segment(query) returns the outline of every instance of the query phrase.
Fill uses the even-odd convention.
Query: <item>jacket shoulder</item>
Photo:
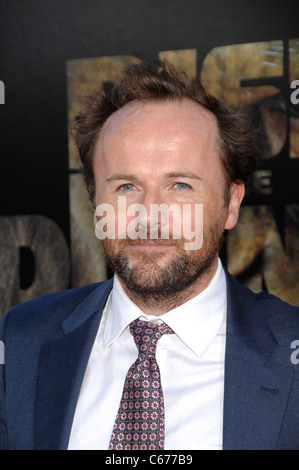
[[[230,301],[236,309],[246,312],[247,316],[254,316],[257,321],[257,315],[266,319],[275,319],[276,324],[280,326],[281,330],[288,330],[293,332],[293,334],[297,334],[299,340],[299,307],[290,304],[282,300],[277,296],[262,291],[258,293],[255,293],[241,283],[235,278],[228,273],[227,272],[228,289]]]
[[[96,290],[98,290],[100,298],[102,292],[104,294],[110,286],[111,280],[101,282],[92,284],[82,287],[70,289],[41,296],[18,305],[9,310],[4,316],[1,321],[1,326],[5,328],[10,325],[16,333],[19,326],[23,335],[25,331],[35,331],[46,328],[55,329],[55,324],[61,324],[86,298]]]

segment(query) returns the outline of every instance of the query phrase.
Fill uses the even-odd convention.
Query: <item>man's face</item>
[[[138,221],[139,228],[147,238],[103,239],[103,245],[108,259],[112,264],[124,285],[142,297],[151,296],[157,298],[182,291],[201,278],[214,274],[217,264],[218,251],[224,229],[232,228],[236,224],[240,202],[243,196],[243,185],[232,185],[231,190],[232,198],[229,206],[224,205],[225,180],[219,156],[217,123],[213,115],[190,100],[184,99],[180,101],[143,103],[135,101],[125,106],[113,114],[106,122],[100,134],[94,153],[94,169],[96,188],[95,206],[106,203],[112,206],[115,212],[116,237],[120,220],[123,227],[127,229],[136,215],[126,213],[118,214],[120,195],[128,208],[131,204],[140,204],[146,210]],[[198,225],[195,208],[203,204],[203,242],[199,249],[186,249],[186,239],[184,238],[186,219],[170,213],[168,222],[169,239],[163,239],[165,219],[159,219],[158,223],[152,224],[151,207],[162,204],[179,207],[182,215],[187,204],[191,209],[190,228],[193,232]],[[181,238],[172,237],[179,224],[181,229]]]

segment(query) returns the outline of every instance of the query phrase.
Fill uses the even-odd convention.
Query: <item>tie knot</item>
[[[157,342],[164,334],[172,334],[173,330],[169,326],[163,322],[160,324],[153,323],[140,320],[137,319],[130,324],[130,331],[134,338],[137,347],[140,353],[155,354]]]

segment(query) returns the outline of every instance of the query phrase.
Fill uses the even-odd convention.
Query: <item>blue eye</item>
[[[189,189],[189,185],[186,183],[185,183],[179,182],[181,183],[176,183],[175,185],[177,189],[182,190],[184,190]]]
[[[126,191],[130,191],[134,189],[134,185],[129,183],[127,183],[121,186],[121,188],[122,190]]]

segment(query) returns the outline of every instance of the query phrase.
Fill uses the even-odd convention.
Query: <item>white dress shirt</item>
[[[128,326],[136,318],[151,321],[162,320],[172,328],[175,334],[165,335],[158,342],[156,355],[160,370],[165,409],[165,450],[222,450],[225,341],[226,325],[226,280],[221,261],[218,259],[218,269],[208,287],[198,295],[187,302],[159,317],[145,315],[127,296],[115,275],[113,288],[106,304],[89,360],[76,409],[69,442],[69,450],[89,450],[108,449],[114,423],[121,399],[125,378],[128,370],[137,357],[137,348]]]

